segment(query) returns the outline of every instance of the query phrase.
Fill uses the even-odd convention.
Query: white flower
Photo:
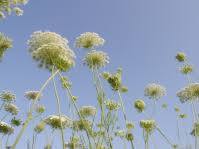
[[[0,133],[3,133],[4,135],[8,134],[12,134],[14,131],[14,129],[8,124],[2,121],[0,123]]]
[[[3,33],[0,33],[0,60],[2,58],[6,50],[12,47],[12,40],[4,35]],[[0,16],[1,18],[1,14],[0,12]]]
[[[71,119],[68,117],[64,115],[61,115],[61,119],[58,115],[52,115],[48,116],[45,120],[44,118],[44,122],[50,126],[55,129],[61,129],[61,124],[62,126],[63,130],[64,129],[69,127],[72,126],[72,122],[73,123]]]
[[[25,92],[25,97],[29,100],[40,100],[40,99],[42,95],[38,93],[40,92],[38,91],[29,91]]]
[[[94,116],[96,114],[96,110],[97,111],[95,107],[91,106],[82,106],[79,111],[82,116],[86,117],[90,116]]]
[[[45,67],[50,70],[54,67],[62,71],[66,71],[70,69],[75,63],[74,58],[75,60],[75,55],[73,51],[69,48],[68,44],[68,40],[57,34],[53,32],[43,32],[39,31],[33,33],[30,40],[28,41],[29,49],[32,55],[33,59],[36,59],[34,60],[39,61],[39,66],[41,67]]]
[[[144,93],[145,91],[145,96],[149,97],[151,99],[156,99],[156,100],[161,98],[162,97],[166,94],[166,90],[165,87],[162,86],[158,84],[153,83],[148,85],[145,87]]]
[[[199,83],[192,83],[188,85],[182,89],[177,93],[177,95],[182,103],[186,102],[187,101],[195,100],[199,99]]]
[[[90,32],[86,32],[80,35],[80,36],[76,38],[76,44],[75,42],[76,47],[81,48],[88,48],[88,49],[103,45],[105,41],[104,39],[100,37],[97,33]]]
[[[109,63],[109,58],[107,54],[105,52],[101,51],[91,50],[93,51],[88,52],[85,58],[84,59],[85,64],[91,69],[97,68],[97,69],[101,67],[103,67],[107,64]]]
[[[5,111],[6,111],[12,114],[13,115],[17,115],[19,111],[19,108],[15,105],[11,103],[7,104],[4,106]]]

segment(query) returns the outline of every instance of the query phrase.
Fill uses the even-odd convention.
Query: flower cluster
[[[141,120],[140,123],[140,127],[144,129],[145,132],[150,133],[155,129],[156,125],[155,120],[149,119],[151,120]]]
[[[5,111],[6,111],[12,114],[13,115],[17,115],[19,111],[19,109],[15,104],[9,103],[7,105],[6,103],[4,107]]]
[[[40,100],[40,99],[42,95],[38,92],[40,91],[28,91],[26,92],[25,93],[25,97],[29,100]]]
[[[15,100],[16,96],[16,95],[9,91],[2,91],[4,92],[0,93],[0,98],[5,102],[11,102]]]
[[[184,62],[186,59],[186,54],[182,52],[178,52],[175,58],[176,58],[176,60],[180,62]]]
[[[139,99],[135,101],[134,104],[135,109],[139,112],[143,112],[145,109],[145,102],[143,100]]]
[[[192,73],[193,71],[193,66],[189,64],[187,64],[183,65],[180,69],[180,71],[181,73],[186,75]]]
[[[23,10],[17,6],[24,5],[29,1],[27,0],[1,0],[0,3],[0,17],[1,19],[6,17],[6,14],[10,15],[13,11],[17,16],[21,16],[23,14]]]
[[[1,60],[6,50],[12,47],[12,40],[6,36],[2,33],[0,33],[0,58]]]
[[[165,87],[162,86],[158,84],[152,83],[153,84],[149,84],[145,87],[144,94],[145,92],[145,96],[150,97],[148,98],[153,99],[157,100],[164,96],[166,94],[166,90]]]
[[[68,40],[57,34],[53,32],[46,32],[36,31],[38,32],[34,32],[31,36],[31,39],[28,41],[29,49],[32,55],[33,59],[36,59],[34,60],[39,61],[39,65],[40,67],[44,67],[50,70],[50,72],[53,68],[54,67],[59,70],[61,71],[65,71],[69,70],[73,65],[74,67],[75,62],[74,60],[75,56],[74,52],[69,48],[68,44]]]
[[[95,107],[91,106],[82,106],[79,111],[81,115],[81,116],[85,117],[94,116],[96,114],[97,110]]]
[[[109,64],[109,58],[107,54],[105,52],[101,51],[91,50],[93,51],[88,52],[85,58],[84,59],[85,64],[91,69],[98,69],[105,66],[108,62]]]
[[[14,131],[14,129],[8,124],[2,121],[0,121],[0,133],[3,133],[4,135],[8,134],[12,134]]]
[[[72,123],[72,120],[68,117],[64,115],[61,115],[61,119],[58,115],[52,115],[48,116],[48,117],[44,119],[44,122],[50,126],[55,129],[62,129],[60,128],[64,129],[70,127],[71,127]]]
[[[96,33],[91,32],[87,32],[80,35],[80,36],[76,38],[76,44],[75,42],[76,47],[81,48],[91,49],[92,48],[103,45],[105,41],[105,40]]]
[[[197,100],[199,97],[199,83],[192,83],[188,85],[182,89],[177,93],[177,95],[182,103],[186,102],[187,101]]]
[[[121,106],[119,103],[113,100],[106,100],[105,103],[107,109],[111,111],[115,111],[119,109]]]

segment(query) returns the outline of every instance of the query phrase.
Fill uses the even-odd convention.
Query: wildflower
[[[94,116],[96,113],[96,108],[92,106],[82,106],[79,111],[82,116],[85,117]]]
[[[60,81],[61,80],[62,87],[65,88],[69,88],[73,85],[72,84],[67,77],[61,77]]]
[[[46,123],[42,121],[38,123],[34,129],[34,130],[36,133],[40,133],[45,129]]]
[[[162,106],[162,108],[166,109],[168,106],[166,103],[163,103]]]
[[[12,114],[13,115],[17,115],[19,111],[19,108],[15,105],[11,103],[9,103],[4,106],[5,111],[6,111]]]
[[[2,134],[7,135],[8,133],[8,135],[13,133],[14,131],[14,129],[8,124],[2,121],[0,123],[0,133],[4,133]]]
[[[0,58],[1,60],[4,54],[7,49],[12,48],[12,40],[4,35],[3,33],[0,33]],[[1,17],[1,13],[0,15]]]
[[[127,122],[126,124],[126,128],[129,130],[133,129],[135,127],[133,123],[131,122]]]
[[[38,105],[36,108],[36,112],[39,114],[41,114],[45,112],[45,106],[41,105]]]
[[[182,52],[178,52],[180,53],[177,53],[176,58],[175,56],[176,60],[178,60],[180,62],[184,62],[186,59],[186,54]]]
[[[17,127],[21,125],[22,121],[20,119],[16,119],[15,116],[12,120],[11,118],[11,125],[16,126]]]
[[[41,67],[45,67],[51,71],[53,67],[61,71],[66,71],[70,69],[75,63],[74,58],[75,60],[75,55],[73,51],[69,48],[68,44],[68,40],[57,34],[53,32],[44,32],[38,31],[33,33],[30,40],[28,41],[29,49],[32,55],[33,59],[36,59],[34,60],[39,61],[39,66]]]
[[[179,118],[183,119],[187,117],[187,115],[185,114],[179,114]]]
[[[182,103],[186,102],[187,101],[197,100],[199,97],[199,83],[192,83],[188,85],[182,89],[177,93],[177,95]]]
[[[122,77],[121,79],[122,75],[122,70],[123,69],[119,68],[116,73],[112,74],[108,74],[107,72],[106,77],[103,78],[107,80],[107,81],[110,85],[114,91],[116,91],[120,90],[120,92],[123,86],[122,85]]]
[[[156,127],[155,120],[151,120],[153,119],[149,120],[141,120],[140,123],[140,127],[144,129],[147,133],[151,133],[155,128]]]
[[[125,137],[127,137],[125,138],[129,141],[133,141],[134,139],[134,137],[132,133],[128,132],[127,132]]]
[[[119,130],[115,132],[115,136],[122,138],[124,138],[126,134],[127,133],[123,130]]]
[[[81,147],[82,146],[79,142],[79,137],[75,136],[73,136],[70,140],[70,142],[66,143],[65,147],[66,145],[66,148],[73,149],[77,149]]]
[[[2,91],[4,92],[0,93],[0,98],[5,102],[11,102],[15,100],[16,96],[16,95],[9,91]]]
[[[48,116],[45,120],[44,118],[44,122],[50,126],[55,129],[61,129],[61,124],[62,126],[63,129],[66,128],[70,127],[72,124],[72,120],[68,117],[64,115],[61,116],[61,118],[57,115],[52,115]]]
[[[85,58],[84,59],[85,64],[91,69],[99,69],[100,67],[104,67],[105,65],[109,63],[109,58],[107,54],[105,52],[101,51],[91,50],[93,51],[88,52]]]
[[[109,80],[107,79],[109,78],[111,74],[108,72],[104,72],[103,71],[102,76],[105,80]]]
[[[178,112],[176,113],[180,112],[180,108],[176,106],[174,108],[175,112]]]
[[[91,129],[91,125],[92,125],[91,121],[84,119],[80,120],[77,120],[73,121],[73,129],[77,131],[84,131],[82,130],[90,131]]]
[[[192,73],[193,71],[193,66],[191,65],[185,64],[187,65],[183,65],[180,69],[181,73],[186,75]]]
[[[128,92],[128,87],[124,86],[121,86],[120,90],[123,94],[124,93]]]
[[[81,34],[80,36],[76,38],[76,44],[75,42],[76,47],[81,48],[91,49],[92,48],[103,45],[105,41],[105,40],[96,33],[88,32]]]
[[[191,131],[191,135],[196,136],[198,137],[199,135],[199,122],[195,122],[197,123],[194,123],[193,130]]]
[[[25,92],[25,97],[29,100],[40,100],[41,96],[42,96],[39,91],[29,91]]]
[[[134,104],[135,109],[139,112],[143,112],[145,109],[145,102],[143,100],[139,99],[135,101]]]
[[[116,102],[113,100],[106,100],[105,103],[106,108],[111,111],[117,111],[120,107],[121,105],[117,102]]]
[[[148,84],[145,88],[144,93],[145,91],[145,96],[149,97],[150,99],[154,99],[158,100],[159,99],[166,94],[166,90],[165,87],[162,86],[158,84],[152,83],[153,84]]]
[[[14,7],[13,10],[16,14],[18,16],[22,16],[23,14],[23,10],[18,7]]]
[[[15,12],[16,15],[19,16],[23,14],[22,12],[24,11],[22,10],[17,6],[24,5],[29,1],[27,0],[1,0],[0,3],[0,13],[5,14],[6,14],[10,15],[12,13],[10,12]],[[7,16],[4,15],[3,19],[4,18]]]

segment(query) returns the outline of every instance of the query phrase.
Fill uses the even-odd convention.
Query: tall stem
[[[42,86],[40,89],[38,95],[37,93],[37,97],[36,97],[32,106],[30,109],[30,111],[28,113],[27,119],[26,119],[24,124],[16,138],[13,145],[12,144],[12,149],[15,149],[16,147],[16,146],[21,138],[29,123],[31,122],[32,118],[32,114],[34,109],[33,108],[35,104],[35,103],[39,98],[41,94],[48,84],[56,75],[59,71],[58,69],[55,73],[50,76]]]
[[[53,78],[53,83],[55,94],[57,104],[57,108],[59,116],[61,127],[61,133],[62,145],[63,149],[65,149],[64,136],[63,125],[61,119],[61,111],[60,100],[57,89],[54,77]],[[53,70],[52,73],[54,73]]]

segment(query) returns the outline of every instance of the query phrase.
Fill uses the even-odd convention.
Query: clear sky
[[[91,74],[87,68],[81,63],[85,52],[79,49],[75,49],[73,45],[76,37],[80,34],[87,31],[99,33],[106,41],[105,46],[101,48],[110,55],[110,64],[104,69],[114,71],[119,67],[123,67],[123,83],[129,87],[129,93],[124,96],[127,107],[128,118],[133,121],[138,121],[145,117],[142,115],[138,115],[133,108],[132,103],[136,98],[143,98],[148,104],[150,99],[146,99],[143,94],[144,87],[149,83],[156,82],[164,85],[167,89],[167,96],[160,100],[159,105],[166,102],[169,106],[167,112],[158,107],[157,114],[158,124],[173,142],[177,141],[176,132],[176,125],[175,114],[173,111],[173,105],[180,105],[183,111],[189,113],[189,105],[181,105],[176,96],[176,92],[187,83],[185,77],[179,74],[178,70],[178,66],[174,58],[177,51],[183,51],[187,53],[195,67],[199,66],[198,60],[199,38],[199,1],[195,0],[103,0],[31,0],[24,8],[24,15],[20,17],[9,16],[6,20],[0,22],[0,31],[11,37],[14,41],[14,47],[8,51],[0,65],[1,69],[0,90],[9,90],[14,91],[17,95],[17,105],[23,109],[28,109],[28,103],[24,98],[24,92],[28,90],[38,90],[43,82],[47,79],[50,74],[45,70],[37,68],[37,64],[32,59],[28,52],[26,43],[32,32],[39,30],[43,31],[47,30],[56,32],[66,37],[70,42],[70,46],[75,52],[77,56],[76,66],[67,74],[73,83],[73,93],[79,97],[79,105],[95,105],[96,101],[95,96],[95,91],[91,79]],[[41,102],[47,107],[47,114],[52,114],[56,111],[54,94],[51,91],[53,87],[49,87],[44,93],[44,97]],[[134,133],[137,149],[144,147],[139,143],[143,144],[142,137],[142,132],[137,122]],[[169,148],[159,134],[155,131],[153,139],[158,148],[165,149]],[[32,136],[32,132],[28,128],[17,149],[25,148],[26,142],[26,138]],[[184,121],[183,124],[187,124],[187,132],[190,132],[191,126],[191,115],[190,118]],[[45,143],[45,137],[38,137],[41,145],[36,146],[38,149],[42,148]],[[62,98],[62,107],[63,111],[67,111],[68,107]],[[122,149],[124,144],[115,143],[115,149]],[[58,149],[60,142],[55,137],[55,148]],[[194,77],[197,77],[197,73],[194,73]],[[112,95],[109,89],[108,95]],[[184,139],[184,142],[189,141]]]

